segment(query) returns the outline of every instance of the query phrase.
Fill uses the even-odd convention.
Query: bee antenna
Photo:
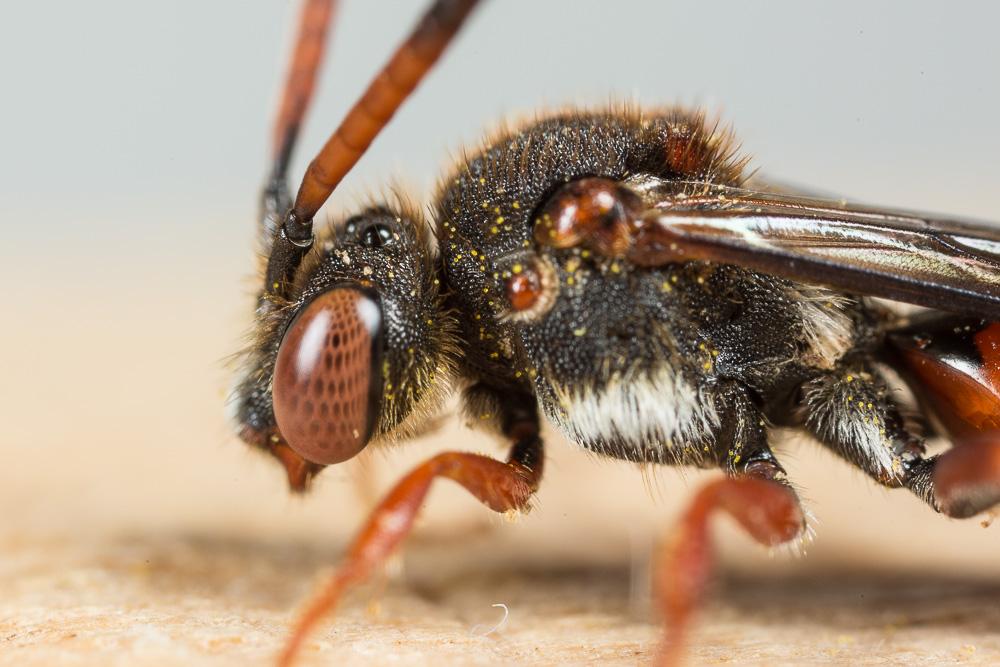
[[[284,183],[287,170],[305,113],[313,96],[316,78],[320,68],[327,40],[327,36],[336,5],[336,0],[304,0],[301,9],[295,46],[286,72],[284,85],[272,133],[272,181]]]
[[[366,151],[370,144],[433,66],[477,4],[479,0],[436,0],[420,20],[408,37],[376,76],[309,166],[300,186],[293,206],[284,219],[285,232],[292,241],[304,242],[311,238],[313,217],[344,177]]]

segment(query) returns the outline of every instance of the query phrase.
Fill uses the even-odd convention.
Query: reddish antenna
[[[285,232],[292,241],[302,242],[311,238],[313,217],[344,177],[366,151],[371,143],[436,62],[479,0],[436,0],[420,20],[412,32],[374,79],[311,163],[299,188],[294,205],[284,219]],[[310,4],[322,4],[315,0],[310,0]],[[290,80],[288,89],[293,88]]]
[[[273,128],[272,147],[273,177],[283,181],[304,116],[312,98],[316,79],[324,53],[328,33],[336,5],[336,0],[305,0],[301,9],[295,46],[285,77],[285,83]]]

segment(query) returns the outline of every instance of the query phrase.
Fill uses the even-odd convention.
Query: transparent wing
[[[988,224],[954,220],[919,213],[872,208],[841,201],[824,200],[767,189],[753,190],[711,185],[701,195],[665,198],[644,215],[643,224],[647,246],[637,248],[637,261],[646,265],[682,259],[703,259],[737,265],[807,283],[820,284],[849,292],[885,298],[947,311],[1000,319],[1000,229]]]

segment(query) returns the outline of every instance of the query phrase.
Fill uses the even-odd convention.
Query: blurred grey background
[[[450,150],[478,138],[483,127],[506,115],[549,105],[627,99],[646,104],[703,104],[734,124],[756,164],[779,176],[872,200],[1000,218],[990,203],[1000,145],[998,80],[1000,7],[991,2],[617,2],[588,0],[492,0],[481,9],[448,54],[350,177],[339,201],[396,174],[426,192],[441,171]],[[255,192],[263,172],[268,124],[288,49],[295,4],[286,0],[65,1],[52,3],[5,3],[0,12],[0,64],[3,86],[0,194],[6,237],[52,251],[73,239],[88,244],[190,240],[211,246],[216,260],[243,252],[254,212]],[[345,0],[293,173],[297,174],[427,4],[422,0]]]

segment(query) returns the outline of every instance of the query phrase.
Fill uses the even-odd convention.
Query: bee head
[[[245,440],[265,447],[286,446],[308,463],[318,466],[340,463],[355,456],[370,443],[413,432],[436,405],[435,399],[449,374],[454,324],[443,312],[428,231],[417,215],[375,205],[339,224],[327,238],[320,237],[298,270],[288,297],[279,307],[263,309],[258,321],[257,340],[237,392],[237,416]]]

